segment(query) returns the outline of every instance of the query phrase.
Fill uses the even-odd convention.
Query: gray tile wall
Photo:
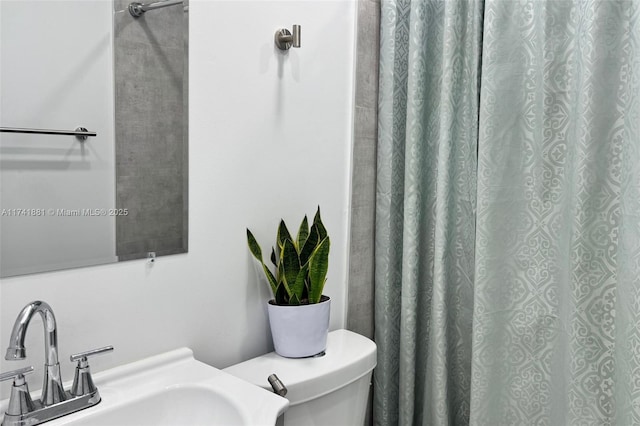
[[[377,116],[380,0],[358,0],[356,64],[355,117],[352,182],[351,237],[349,272],[347,328],[370,338],[374,336],[373,309],[374,281],[374,247],[376,170]]]
[[[374,263],[375,219],[377,120],[378,80],[380,8],[380,0],[358,0],[356,63],[355,114],[352,183],[351,232],[348,296],[347,327],[348,329],[373,339],[374,335]],[[372,407],[373,392],[370,391],[365,424],[369,425],[373,424]]]
[[[158,255],[186,252],[187,247],[187,142],[187,111],[185,97],[188,88],[186,64],[187,45],[186,14],[181,6],[173,6],[148,12],[135,20],[126,10],[127,1],[116,0],[114,18],[115,106],[116,141],[116,205],[129,211],[129,215],[116,217],[116,251],[120,260],[145,257],[147,252],[153,251]]]

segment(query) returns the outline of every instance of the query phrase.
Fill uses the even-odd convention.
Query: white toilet
[[[273,390],[267,379],[271,374],[275,373],[288,390],[286,397],[291,403],[284,415],[284,425],[289,426],[313,425],[318,426],[360,426],[364,424],[372,371],[376,365],[376,344],[365,337],[347,330],[337,330],[329,333],[325,355],[311,358],[294,359],[281,357],[274,352],[228,367],[224,371],[268,390]],[[283,423],[281,418],[277,424]]]

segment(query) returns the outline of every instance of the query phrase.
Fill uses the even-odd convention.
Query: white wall
[[[5,209],[35,209],[35,216],[0,214],[0,270],[3,276],[51,270],[80,265],[115,262],[115,216],[62,216],[56,210],[108,209],[115,207],[115,174],[113,94],[112,7],[109,1],[5,1],[0,1],[0,126],[72,130],[79,125],[96,132],[98,136],[89,138],[84,143],[71,136],[48,135],[0,134],[0,208]]]
[[[259,277],[246,247],[245,229],[248,225],[265,248],[273,241],[280,216],[296,227],[305,213],[312,215],[320,203],[324,221],[332,238],[329,275],[325,293],[332,297],[331,329],[345,326],[346,278],[354,61],[355,3],[350,1],[190,1],[190,213],[189,254],[160,257],[153,266],[139,261],[5,279],[1,282],[0,347],[4,352],[14,318],[23,305],[36,298],[48,301],[54,308],[58,321],[63,375],[68,381],[74,372],[67,360],[70,353],[113,343],[116,352],[94,359],[93,370],[97,371],[181,346],[193,347],[198,358],[220,368],[271,350],[266,314],[267,286]],[[41,323],[37,322],[28,334],[26,362],[0,362],[2,372],[32,362],[41,374],[43,358]],[[302,24],[302,47],[283,55],[273,49],[273,34],[278,27]],[[29,380],[34,389],[39,387],[39,377]]]

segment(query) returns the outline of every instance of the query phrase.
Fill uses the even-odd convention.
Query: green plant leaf
[[[277,287],[277,291],[275,293],[275,300],[277,305],[285,305],[289,302],[287,293],[283,285],[281,285]]]
[[[296,294],[293,294],[289,300],[289,305],[294,305],[296,306],[301,304],[301,302],[299,298],[298,298]]]
[[[303,292],[301,300],[309,299],[309,285],[308,272],[307,272],[304,284]],[[306,266],[308,267],[308,263]]]
[[[280,253],[280,258],[277,269],[277,278],[279,286],[283,286],[288,298],[291,296],[291,291],[286,279],[285,265],[284,258],[284,249]]]
[[[317,211],[314,217],[313,225],[317,225],[319,234],[319,240],[322,241],[325,237],[329,236],[328,235],[327,231],[322,222],[321,217],[320,211],[320,207],[318,205]]]
[[[272,250],[271,254],[270,259],[273,264],[273,265],[277,267],[277,259],[274,246],[273,248],[272,246]]]
[[[257,241],[254,236],[248,228],[247,229],[247,238],[248,244],[250,251],[255,258],[261,262],[262,262],[262,254],[261,249]]]
[[[290,287],[293,296],[295,295],[299,301],[303,300],[306,287],[305,285],[305,281],[308,275],[309,266],[306,264],[300,269],[294,283]]]
[[[300,265],[298,255],[294,243],[290,240],[285,240],[281,254],[281,262],[283,269],[283,277],[285,282],[292,292],[292,287],[295,283],[300,271]]]
[[[275,296],[277,291],[277,281],[273,274],[262,261],[262,265],[263,269],[271,288],[272,292],[273,293],[275,298]]]
[[[284,245],[284,241],[288,240],[293,242],[292,238],[286,226],[285,222],[281,219],[277,232],[277,243],[280,250],[282,250]]]
[[[249,248],[252,254],[261,264],[264,272],[272,291],[275,297],[277,289],[277,281],[273,274],[267,267],[264,262],[262,258],[262,254],[261,249],[254,236],[248,228],[247,230],[247,239]]]
[[[300,252],[300,264],[305,265],[308,261],[311,255],[317,246],[320,241],[319,234],[318,226],[314,224],[311,229],[309,233],[308,237],[305,243]]]
[[[309,303],[317,303],[320,301],[326,280],[326,276],[328,271],[328,259],[330,247],[330,240],[328,236],[323,239],[314,251],[309,259]]]
[[[304,246],[309,234],[309,228],[307,216],[305,215],[303,220],[298,231],[297,237],[296,240],[297,244],[296,249],[297,249],[300,254],[300,252]]]

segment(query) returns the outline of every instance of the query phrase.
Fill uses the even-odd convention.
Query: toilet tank
[[[342,426],[360,426],[364,424],[372,371],[376,365],[376,344],[367,338],[347,330],[338,330],[328,333],[327,348],[324,355],[310,358],[293,359],[282,357],[272,352],[226,368],[224,371],[270,391],[268,376],[275,373],[288,390],[286,397],[290,402],[290,406],[284,415],[284,425],[291,426],[315,425]]]

